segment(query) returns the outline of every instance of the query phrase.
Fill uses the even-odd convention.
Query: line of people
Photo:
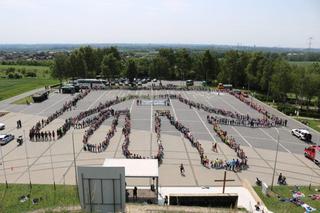
[[[131,128],[131,124],[130,113],[128,110],[125,117],[124,125],[122,129],[122,133],[124,136],[124,141],[122,145],[122,151],[123,155],[127,158],[136,159],[147,159],[150,157],[146,157],[139,154],[134,153],[129,150],[130,138]],[[158,146],[158,150],[156,155],[155,156],[151,156],[150,158],[154,159],[158,159],[159,165],[162,163],[164,154],[163,152],[163,148],[159,135]],[[159,122],[154,126],[158,126],[160,128]],[[156,132],[161,131],[157,129]],[[160,121],[156,119],[157,121],[158,122]]]
[[[47,132],[55,132],[53,131],[41,131],[41,129],[42,129],[65,112],[69,110],[72,110],[72,107],[76,106],[79,100],[83,99],[85,97],[89,94],[90,90],[82,90],[82,92],[80,93],[70,101],[65,102],[63,106],[58,110],[47,118],[37,122],[29,131],[29,135],[30,141],[50,141],[49,133]],[[69,119],[66,120],[68,120],[62,127],[58,128],[57,133],[58,138],[63,135],[62,131],[68,129],[69,127]],[[45,133],[47,133],[47,137],[46,138]],[[58,135],[58,131],[59,129],[59,133]]]
[[[169,120],[171,125],[175,126],[175,128],[183,134],[186,139],[188,139],[192,146],[197,149],[198,153],[199,153],[200,159],[202,165],[208,168],[209,167],[209,163],[210,161],[207,156],[204,155],[204,150],[201,144],[192,134],[189,129],[190,128],[185,127],[182,123],[174,119],[176,118],[170,114],[170,110],[166,112],[162,113],[162,115],[165,115],[168,120]]]
[[[217,134],[222,141],[223,142],[231,148],[236,152],[238,157],[240,158],[242,163],[247,167],[247,157],[243,149],[241,147],[240,149],[240,144],[236,142],[234,138],[232,136],[228,136],[227,133],[227,131],[222,130],[218,124],[217,123],[213,123],[213,129]]]
[[[108,109],[101,111],[99,114],[99,116],[97,116],[94,122],[90,125],[89,129],[86,130],[84,134],[82,142],[84,142],[83,143],[85,147],[88,143],[89,138],[93,135],[96,130],[100,127],[103,122],[111,116],[111,110],[109,109]],[[89,144],[88,148],[91,152],[91,147]],[[93,150],[93,152],[99,151],[97,150]]]
[[[157,136],[158,151],[157,152],[156,156],[154,156],[155,159],[159,159],[158,160],[159,165],[162,164],[164,156],[164,150],[161,139],[161,120],[158,114],[156,112],[155,117],[155,132]]]
[[[222,121],[227,121],[223,124],[230,125],[237,125],[237,124],[250,127],[271,127],[279,125],[275,122],[271,120],[267,119],[267,117],[261,118],[253,118],[248,114],[246,115],[235,112],[230,111],[228,110],[217,108],[207,106],[201,103],[198,103],[182,97],[183,96],[179,95],[178,98],[179,101],[187,105],[189,105],[190,108],[193,107],[197,108],[199,110],[201,109],[209,113],[211,113],[218,114],[223,116],[233,118],[231,119],[225,119],[225,120],[221,118]]]
[[[268,122],[265,122],[268,120],[262,119],[257,119],[251,118],[250,120],[244,119],[236,119],[223,117],[210,115],[207,115],[207,120],[210,124],[217,123],[224,125],[241,126],[245,127],[258,128],[267,128],[272,127],[272,123]]]
[[[287,119],[281,118],[278,117],[274,115],[269,112],[262,106],[256,103],[251,100],[250,100],[245,97],[240,93],[241,94],[233,92],[235,91],[230,91],[229,94],[230,94],[237,98],[237,99],[251,107],[253,109],[264,115],[264,116],[273,121],[273,123],[277,126],[287,126]]]
[[[119,112],[115,111],[114,114],[114,118],[112,122],[111,127],[107,133],[104,140],[98,144],[92,144],[87,142],[83,147],[84,151],[90,151],[88,152],[98,153],[102,152],[106,150],[109,144],[111,139],[114,135],[117,130],[116,131],[117,124],[118,126],[118,121],[120,114]],[[111,114],[112,116],[112,113]]]

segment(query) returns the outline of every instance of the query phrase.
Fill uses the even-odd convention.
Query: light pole
[[[3,169],[4,176],[5,178],[6,188],[8,188],[8,185],[6,173],[4,161],[4,158],[2,149],[2,145],[0,145],[1,156]]]
[[[25,143],[24,141],[25,147],[25,152],[27,164],[27,170],[29,179],[29,183],[30,193],[32,188],[31,177],[30,172],[29,159],[27,147],[27,142],[25,134],[25,130],[23,130],[24,137]]]
[[[273,190],[274,179],[276,168],[277,160],[278,156],[279,144],[279,131],[277,127],[275,128],[278,134],[277,137],[277,145],[275,159],[273,171],[272,180],[271,186],[271,190]]]

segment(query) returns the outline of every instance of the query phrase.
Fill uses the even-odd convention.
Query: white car
[[[296,136],[297,137],[302,140],[307,141],[311,141],[312,137],[311,133],[307,130],[303,129],[292,129],[291,131],[292,135]]]
[[[1,123],[0,124],[0,130],[4,130],[5,128],[5,124]]]
[[[0,145],[4,145],[8,143],[13,140],[14,140],[14,135],[10,134],[2,134],[4,135],[0,135]]]

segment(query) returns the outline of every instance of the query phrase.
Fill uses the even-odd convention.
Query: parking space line
[[[185,149],[185,150],[188,160],[191,170],[191,172],[192,174],[196,185],[199,186],[199,184],[195,173],[191,159],[185,143],[184,137],[183,137],[182,133],[177,130],[180,134],[180,137],[182,142]],[[170,95],[169,97],[170,105],[173,111],[174,116],[177,121],[178,121],[178,117],[177,116],[174,108],[173,103],[171,100]],[[168,90],[166,90],[166,91],[169,96]]]
[[[107,91],[104,92],[90,105],[89,106],[87,109],[88,110],[98,102],[102,97],[106,95]],[[112,90],[108,91],[108,93],[112,92],[110,91]]]
[[[44,112],[53,107],[62,102],[69,97],[67,96],[65,97],[59,101],[52,105],[51,105],[48,107],[44,109],[38,113],[35,114],[38,115],[39,115]]]

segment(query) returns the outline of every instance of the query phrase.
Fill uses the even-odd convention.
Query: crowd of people
[[[274,124],[274,125],[279,126],[287,126],[287,119],[281,118],[278,117],[274,115],[269,112],[262,106],[256,103],[251,100],[250,100],[245,97],[240,93],[236,93],[232,91],[230,91],[229,94],[230,94],[237,98],[237,99],[251,107],[253,109],[264,115],[267,118],[271,120]]]
[[[225,117],[211,116],[210,119],[224,125],[234,125],[252,127],[272,127],[281,125],[273,120],[269,120],[267,117],[261,118],[254,118],[250,116],[249,115],[249,114],[246,115],[231,111],[223,109],[211,107],[204,105],[205,104],[195,102],[182,97],[183,96],[179,95],[178,98],[179,101],[187,105],[189,105],[190,108],[193,107],[197,108],[199,110],[201,109],[209,113],[219,114]],[[228,117],[230,118],[225,118]]]

